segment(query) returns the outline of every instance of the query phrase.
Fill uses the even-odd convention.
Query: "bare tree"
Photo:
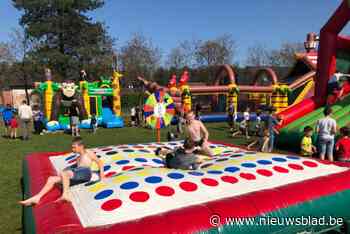
[[[166,65],[171,68],[180,69],[184,67],[194,67],[195,65],[195,55],[198,43],[198,41],[194,39],[190,41],[188,40],[187,40],[180,42],[178,46],[172,49],[169,54],[167,60]]]
[[[282,44],[280,49],[275,50],[271,50],[269,58],[271,66],[288,67],[292,66],[295,62],[295,53],[304,51],[304,45],[301,43],[292,43],[288,42]]]
[[[15,54],[14,56],[12,49],[11,51],[11,47],[10,43],[0,42],[0,63],[4,63],[11,64],[15,61]]]
[[[129,41],[127,41],[125,45],[121,47],[120,52],[120,61],[122,69],[125,73],[125,76],[131,79],[136,79],[137,76],[142,75],[152,78],[152,75],[156,68],[159,67],[161,57],[161,53],[159,48],[153,45],[152,40],[147,38],[140,33],[135,33]]]
[[[231,64],[236,48],[235,43],[231,35],[225,34],[213,40],[202,41],[198,41],[197,45],[197,49],[195,55],[196,61],[198,66],[206,66],[210,67],[218,65],[227,63]]]
[[[253,46],[248,48],[246,63],[249,66],[257,67],[264,66],[269,66],[270,64],[270,52],[266,47],[264,44],[257,44]]]

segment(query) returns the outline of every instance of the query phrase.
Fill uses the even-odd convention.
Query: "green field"
[[[0,170],[1,174],[0,185],[0,227],[1,233],[21,233],[21,208],[16,202],[22,198],[20,181],[22,174],[22,161],[25,155],[35,152],[66,151],[70,150],[70,146],[71,136],[61,133],[55,133],[42,136],[35,136],[29,141],[11,140],[0,137]],[[95,135],[89,133],[83,130],[82,135],[88,147],[92,147],[106,145],[114,145],[128,143],[139,143],[155,141],[155,132],[151,130],[142,128],[128,128],[118,129],[105,129],[99,128]],[[211,140],[217,140],[240,145],[246,144],[246,140],[239,138],[229,138],[227,123],[207,124]],[[162,131],[162,140],[167,140],[165,138],[167,130]],[[3,129],[1,126],[1,133],[3,133]]]

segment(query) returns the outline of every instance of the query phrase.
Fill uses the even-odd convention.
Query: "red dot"
[[[289,166],[289,167],[295,170],[303,170],[303,167],[302,166],[297,164],[291,164],[293,163],[287,165]]]
[[[209,186],[213,187],[218,185],[218,182],[216,180],[208,178],[205,178],[201,179],[202,183],[208,186]]]
[[[162,196],[172,196],[175,192],[176,191],[172,188],[167,186],[161,186],[155,189],[156,193]]]
[[[289,171],[289,170],[283,167],[278,166],[274,166],[273,169],[278,172],[283,173],[288,173]]]
[[[132,201],[137,202],[144,202],[148,200],[149,198],[149,194],[146,192],[139,191],[137,192],[133,192],[132,195],[131,193],[129,197]]]
[[[106,211],[110,211],[114,210],[118,208],[122,205],[122,201],[118,199],[113,199],[108,201],[107,201],[102,204],[101,208]]]
[[[318,160],[318,162],[324,164],[325,165],[329,165],[333,163],[327,160]]]
[[[112,171],[110,173],[109,171],[106,175],[105,173],[105,177],[110,177],[116,174],[116,172]]]
[[[305,166],[312,167],[317,167],[318,166],[315,162],[309,161],[304,161],[302,162]]]
[[[238,179],[232,176],[222,176],[221,179],[222,181],[233,184],[238,182]]]
[[[102,151],[109,151],[113,149],[111,148],[106,148],[102,149]]]
[[[256,178],[256,176],[250,173],[240,173],[240,177],[241,177],[247,180],[255,180]]]
[[[145,147],[141,146],[135,146],[132,148],[139,149],[143,149]]]
[[[194,183],[190,182],[181,182],[180,185],[179,185],[181,189],[185,191],[190,192],[197,190],[198,186]]]
[[[131,169],[135,167],[136,166],[126,166],[122,167],[122,169],[123,171]]]
[[[274,174],[270,171],[265,169],[259,169],[258,168],[257,173],[263,176],[269,177],[273,175]]]

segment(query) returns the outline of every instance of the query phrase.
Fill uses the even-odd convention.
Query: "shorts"
[[[64,170],[69,170],[73,172],[73,176],[74,177],[70,178],[70,186],[72,186],[83,183],[88,182],[89,182],[92,176],[92,173],[90,168],[86,167],[70,167]]]
[[[186,170],[195,169],[193,170],[197,169],[196,158],[194,155],[175,155],[172,153],[170,153],[166,155],[166,166],[169,168]]]
[[[79,117],[77,116],[71,116],[70,119],[70,123],[72,126],[76,126],[79,125]]]

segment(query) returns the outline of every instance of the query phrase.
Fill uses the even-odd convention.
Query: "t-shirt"
[[[245,121],[249,121],[250,120],[250,116],[249,112],[244,112],[243,115],[243,117]]]
[[[3,120],[6,122],[8,122],[12,119],[13,115],[13,112],[11,108],[5,108],[2,113]]]
[[[305,156],[311,156],[313,152],[312,151],[312,138],[308,136],[304,136],[302,139],[301,144],[301,154]]]
[[[20,105],[18,111],[19,118],[25,120],[31,119],[33,115],[31,107],[29,105],[23,104],[24,105]]]
[[[338,153],[339,151],[339,157],[343,159],[350,159],[350,138],[348,137],[344,137],[340,139],[339,139],[337,143],[336,144],[336,148],[339,148]]]
[[[16,119],[17,118],[13,118],[10,120],[10,124],[11,128],[18,128],[18,123]]]
[[[321,140],[330,140],[334,139],[334,134],[332,133],[331,132],[332,129],[336,129],[336,121],[332,118],[328,116],[324,118],[319,120],[318,121],[317,123],[318,135]]]
[[[135,108],[131,108],[131,116],[135,116],[136,114],[136,109]]]

